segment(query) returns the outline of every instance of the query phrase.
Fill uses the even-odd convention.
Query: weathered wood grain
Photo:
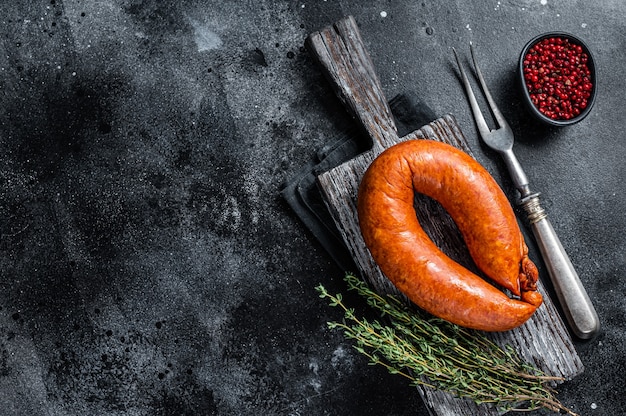
[[[366,247],[361,235],[357,217],[356,200],[358,187],[365,170],[378,154],[391,145],[407,140],[431,139],[449,143],[471,154],[467,141],[453,116],[447,115],[402,138],[398,137],[391,113],[370,58],[365,48],[356,23],[352,17],[346,17],[332,26],[310,35],[307,40],[307,45],[316,57],[339,97],[374,142],[371,150],[337,167],[318,176],[318,182],[328,208],[342,236],[363,276],[375,290],[382,294],[400,294],[379,269]],[[512,331],[487,335],[501,345],[508,344],[515,348],[524,359],[552,375],[570,379],[582,372],[583,367],[567,330],[548,294],[540,282],[539,289],[544,297],[544,303],[527,323]],[[438,203],[418,194],[415,205],[417,217],[428,234],[444,252],[459,262],[477,272],[460,234],[449,216]],[[432,415],[441,416],[460,416],[497,415],[498,411],[485,405],[478,406],[469,401],[455,398],[444,392],[426,388],[417,388]]]

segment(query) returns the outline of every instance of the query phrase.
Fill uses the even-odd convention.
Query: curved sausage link
[[[397,144],[381,153],[367,170],[360,185],[358,197],[358,211],[360,227],[367,247],[382,271],[402,293],[423,309],[437,316],[462,326],[488,331],[505,331],[518,326],[525,322],[542,302],[541,295],[536,291],[537,269],[528,256],[528,250],[509,202],[497,183],[481,165],[466,153],[450,145],[430,140],[412,140]],[[422,193],[438,201],[456,223],[476,265],[485,275],[521,299],[512,299],[444,254],[427,235],[418,222],[414,208],[414,192]]]

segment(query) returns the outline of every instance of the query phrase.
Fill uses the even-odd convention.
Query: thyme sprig
[[[349,290],[355,291],[386,320],[384,324],[377,320],[370,321],[363,317],[357,317],[355,310],[345,305],[341,294],[332,295],[321,285],[316,287],[320,297],[328,299],[330,305],[341,308],[344,312],[343,322],[328,322],[328,328],[342,330],[346,338],[353,340],[355,349],[368,358],[370,364],[383,366],[391,373],[404,377],[413,385],[425,386],[446,391],[458,397],[470,399],[479,404],[488,403],[503,411],[529,411],[541,408],[576,416],[574,412],[561,404],[555,396],[556,392],[550,385],[563,379],[546,375],[535,367],[523,361],[510,346],[502,348],[477,331],[461,327],[406,306],[402,301],[390,295],[384,297],[371,290],[364,281],[349,272],[344,278]]]

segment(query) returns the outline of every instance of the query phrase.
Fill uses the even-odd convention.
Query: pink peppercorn
[[[586,108],[593,89],[590,69],[588,65],[589,58],[581,46],[566,38],[558,37],[549,37],[532,46],[525,55],[523,59],[523,74],[527,89],[532,102],[539,111],[547,117],[554,120],[568,120],[576,117]]]

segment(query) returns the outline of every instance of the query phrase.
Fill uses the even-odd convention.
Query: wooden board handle
[[[373,141],[373,146],[385,148],[395,143],[397,136],[397,131],[390,108],[383,92],[370,57],[365,47],[356,22],[352,16],[347,16],[331,26],[311,34],[307,38],[306,45],[318,61],[338,96]]]

